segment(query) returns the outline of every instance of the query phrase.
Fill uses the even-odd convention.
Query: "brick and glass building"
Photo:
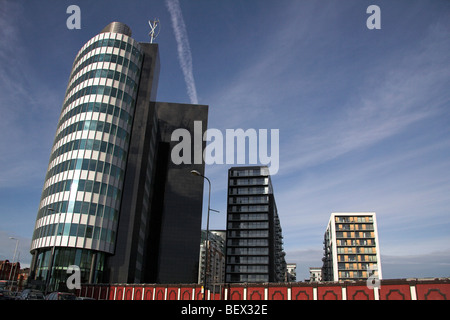
[[[322,271],[322,281],[366,280],[373,274],[382,280],[382,273],[379,244],[376,216],[375,212],[363,212],[359,213],[332,213],[324,236],[324,253]]]
[[[272,187],[271,179],[268,168],[264,166],[254,166],[250,167],[230,167],[228,174],[227,232],[226,249],[226,275],[225,282],[230,283],[253,282],[284,282],[286,273],[286,267],[285,254],[283,250],[282,231]]]
[[[197,275],[203,192],[203,180],[190,175],[191,169],[204,173],[204,163],[175,165],[171,160],[171,151],[175,143],[171,141],[171,132],[182,127],[192,133],[194,121],[202,121],[203,132],[207,127],[208,106],[157,102],[156,97],[160,67],[158,44],[138,42],[132,38],[130,28],[123,23],[113,22],[82,46],[73,63],[51,153],[38,210],[31,246],[32,257],[30,280],[53,289],[67,280],[66,270],[69,265],[80,266],[82,283],[120,282],[125,283],[155,282],[166,283],[195,282]]]
[[[209,230],[208,241],[209,245],[206,247],[206,230],[202,230],[201,237],[198,278],[198,283],[203,285],[207,251],[208,253],[208,265],[206,274],[208,287],[218,284],[223,284],[225,281],[225,252],[226,230]]]
[[[20,263],[18,262],[12,263],[8,260],[3,260],[1,261],[0,262],[0,280],[14,281],[16,280],[21,269],[20,268]]]

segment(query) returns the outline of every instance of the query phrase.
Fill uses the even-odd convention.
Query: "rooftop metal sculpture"
[[[151,29],[150,34],[149,32],[150,39],[150,43],[153,43],[154,39],[159,35],[160,29],[160,23],[159,19],[155,18],[153,21],[149,20],[148,22]]]

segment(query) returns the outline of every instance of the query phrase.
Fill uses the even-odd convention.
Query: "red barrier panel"
[[[314,300],[313,291],[313,287],[311,286],[292,286],[291,291],[291,300]]]
[[[288,290],[286,286],[277,286],[275,287],[269,287],[268,292],[268,300],[288,300],[288,296],[287,292]]]
[[[231,287],[229,288],[228,299],[231,300],[244,300],[244,287]]]
[[[193,293],[193,288],[191,287],[182,287],[180,290],[180,300],[193,300],[192,291]]]
[[[92,297],[93,292],[93,288],[92,287],[88,287],[86,292],[85,295],[87,297]]]
[[[224,284],[216,287],[214,292],[209,293],[208,300],[248,300],[252,301],[265,300],[373,300],[450,300],[450,279],[400,279],[398,280],[382,280],[377,295],[373,289],[368,288],[363,281],[359,282],[331,283],[298,283],[274,284],[270,283],[260,284]],[[203,300],[202,287],[196,284],[166,285],[144,284],[128,285],[122,284],[114,285],[83,285],[81,289],[77,290],[77,295],[84,297],[90,297],[103,300]]]
[[[155,287],[154,301],[155,300],[165,300],[165,292],[166,288],[164,287]]]
[[[131,300],[133,299],[133,295],[134,287],[130,286],[128,286],[124,288],[125,293],[124,294],[124,300]]]
[[[152,287],[144,287],[144,300],[153,300],[154,288]]]
[[[247,290],[247,300],[264,300],[265,298],[265,287],[248,287]]]
[[[404,285],[399,284],[397,285],[381,285],[380,288],[380,300],[411,300],[410,287],[410,286],[406,284]]]
[[[142,300],[143,296],[143,287],[139,286],[134,288],[134,293],[133,300]]]
[[[417,295],[417,299],[422,300],[449,300],[450,298],[450,284],[418,284],[416,285]]]
[[[98,299],[100,290],[101,290],[101,287],[97,286],[93,287],[93,291],[91,296],[90,294],[88,297],[96,299]]]
[[[195,296],[194,300],[202,300],[203,298],[203,296],[202,287],[196,287],[195,290]]]
[[[110,286],[109,295],[108,300],[115,300],[115,293],[116,287],[114,286]]]
[[[116,292],[115,300],[123,300],[124,298],[125,287],[123,286],[118,286]]]
[[[167,300],[178,300],[178,295],[179,287],[168,287],[167,290]]]
[[[221,300],[221,293],[211,293],[211,297],[210,300]]]
[[[374,294],[374,290],[370,289],[366,286],[355,286],[349,285],[351,286],[347,286],[347,300],[375,300]]]
[[[318,300],[342,300],[342,290],[341,286],[318,286]]]

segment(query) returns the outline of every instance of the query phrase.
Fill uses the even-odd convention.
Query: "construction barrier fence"
[[[270,283],[218,284],[209,286],[204,299],[221,301],[244,300],[254,301],[267,300],[450,300],[450,278],[437,278],[435,279],[411,279],[381,280],[377,286],[370,286],[365,281],[357,282],[338,282],[304,283],[300,282],[294,283]],[[203,286],[195,284],[84,284],[77,292],[77,296],[92,298],[96,300],[192,300],[203,300]]]

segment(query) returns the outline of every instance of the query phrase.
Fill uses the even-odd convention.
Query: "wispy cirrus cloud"
[[[16,187],[36,181],[41,181],[45,171],[43,165],[47,160],[53,127],[47,125],[43,126],[49,118],[56,118],[58,114],[47,111],[53,111],[55,106],[60,106],[59,95],[55,94],[54,89],[46,85],[42,80],[45,76],[37,73],[33,65],[29,63],[29,56],[26,52],[26,44],[22,42],[23,36],[19,22],[23,19],[24,12],[23,3],[11,1],[2,1],[0,13],[0,121],[0,188]]]
[[[180,4],[178,0],[166,0],[166,5],[169,11],[171,18],[172,25],[177,44],[178,57],[179,61],[184,77],[187,89],[188,95],[192,104],[198,104],[198,100],[195,82],[193,74],[193,69],[192,56],[188,36],[186,27],[181,9]]]
[[[345,71],[335,73],[336,83],[340,79],[344,82],[351,82],[353,77],[364,75],[360,83],[355,82],[354,87],[347,92],[343,101],[328,100],[329,107],[322,105],[315,105],[328,113],[318,118],[308,118],[307,112],[301,126],[291,140],[297,140],[296,148],[291,148],[291,144],[286,144],[283,151],[283,172],[290,173],[294,170],[300,170],[336,159],[352,151],[364,149],[408,130],[414,125],[446,113],[446,107],[450,100],[450,95],[447,88],[449,81],[448,75],[450,71],[448,55],[442,54],[450,49],[447,39],[448,33],[443,26],[444,22],[439,21],[429,27],[424,37],[411,49],[399,50],[382,57],[373,55],[373,63],[357,74],[350,74]]]

